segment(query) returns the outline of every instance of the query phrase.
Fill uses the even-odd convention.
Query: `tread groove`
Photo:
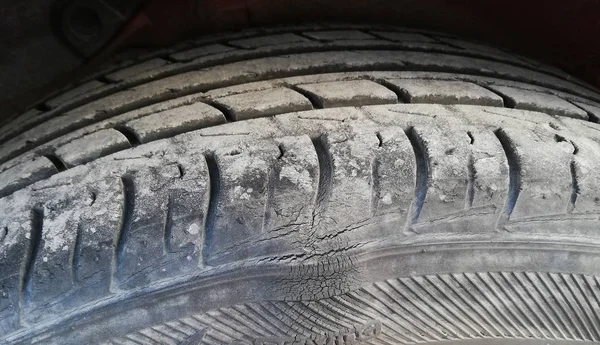
[[[436,291],[442,295],[446,295],[451,303],[458,311],[454,310],[441,299],[439,301],[450,314],[457,319],[467,326],[477,334],[481,334],[481,332],[470,322],[463,317],[461,313],[471,320],[475,324],[489,334],[492,334],[485,326],[471,315],[472,313],[467,312],[464,307],[464,306],[457,302],[456,299],[447,292],[445,292],[440,288],[439,284],[434,283],[429,276],[424,276],[424,278]],[[432,299],[436,298],[430,290],[423,286],[423,284],[413,277],[411,279],[415,284],[419,286],[430,295]]]
[[[447,331],[442,331],[445,336],[448,335],[444,333],[452,334],[459,339],[463,337],[459,331],[469,334],[461,326],[456,323],[443,312],[431,304],[418,293],[417,290],[410,287],[400,279],[385,282],[403,299],[407,301],[419,311],[419,306],[407,292],[403,292],[402,290],[407,290],[416,296],[416,298],[422,301],[431,311],[427,311],[425,308],[421,308],[421,312],[427,316],[431,320],[438,324],[439,329],[443,328]],[[440,318],[435,315],[436,314],[445,320],[445,324],[436,321]],[[397,288],[394,283],[400,284],[404,289]]]
[[[521,163],[513,141],[511,140],[503,129],[499,129],[494,132],[501,144],[506,156],[509,168],[509,186],[505,210],[503,214],[506,220],[510,219],[510,216],[516,205],[521,189]]]
[[[271,221],[273,209],[273,202],[274,198],[276,181],[280,174],[278,167],[278,165],[272,166],[268,169],[267,176],[268,181],[266,187],[266,199],[264,203],[263,218],[262,229],[262,233],[267,233],[270,229],[271,225]],[[279,145],[278,147],[280,151],[281,158],[284,153],[282,150],[282,145]]]
[[[113,128],[125,136],[132,148],[133,147],[143,144],[142,143],[140,139],[134,131],[124,126],[118,126]]]
[[[561,274],[562,281],[566,284],[571,294],[574,298],[578,306],[583,313],[586,319],[592,327],[591,331],[586,325],[586,327],[592,340],[598,340],[600,336],[600,330],[598,329],[598,325],[594,322],[596,318],[589,313],[587,307],[585,306],[589,306],[592,313],[594,309],[576,277],[572,275],[566,276]],[[573,283],[575,284],[576,288],[573,287]],[[576,294],[579,293],[579,296]]]
[[[205,230],[204,257],[204,261],[207,261],[216,229],[215,226],[220,196],[220,185],[221,181],[220,170],[217,160],[214,153],[209,153],[204,155],[208,171],[209,179],[209,199],[205,223]]]
[[[575,159],[574,161],[573,159],[570,164],[570,170],[572,181],[571,186],[571,194],[567,210],[568,213],[572,213],[575,210],[576,206],[577,199],[580,192],[580,191],[577,172]]]
[[[42,240],[42,234],[44,223],[44,211],[43,207],[39,206],[33,208],[31,218],[31,228],[29,242],[27,249],[24,268],[21,285],[21,309],[27,306],[31,301],[32,280],[34,272],[35,265]]]
[[[569,327],[566,321],[563,317],[562,313],[559,313],[556,309],[556,303],[551,303],[551,299],[554,299],[555,302],[554,296],[550,297],[549,295],[543,292],[549,291],[544,283],[542,292],[542,284],[535,284],[542,281],[539,275],[535,275],[533,279],[530,274],[525,274],[525,276],[531,285],[535,290],[539,296],[543,299],[544,305],[549,306],[547,314],[552,321],[554,326],[561,332],[562,336],[566,339],[571,339],[575,340],[576,338],[573,331]],[[560,323],[561,328],[557,326],[557,322]]]
[[[172,247],[171,243],[173,226],[173,197],[169,192],[167,199],[167,210],[165,218],[165,223],[163,233],[163,254],[166,254],[172,252]]]
[[[517,335],[513,333],[513,329],[519,330],[513,322],[506,315],[494,300],[491,295],[497,296],[496,292],[487,281],[483,279],[478,275],[476,275],[481,283],[480,285],[466,273],[459,273],[465,280],[465,282],[458,282],[464,289],[471,291],[477,291],[482,298],[476,298],[476,300],[482,309],[486,310],[493,319],[498,324],[509,333],[511,337],[515,338]],[[512,327],[508,327],[504,321],[508,321]],[[491,307],[486,308],[485,300]],[[520,331],[522,337],[526,336]],[[483,288],[484,287],[488,290],[486,292]],[[487,293],[489,290],[492,293]]]
[[[334,164],[330,149],[328,138],[326,134],[322,134],[319,136],[311,139],[312,142],[317,155],[319,168],[319,178],[316,196],[316,203],[315,212],[313,216],[313,223],[315,217],[320,214],[326,209],[332,190],[333,184]]]
[[[503,107],[505,108],[514,109],[516,108],[516,104],[515,100],[500,92],[486,85],[481,83],[477,83],[477,85],[502,98],[503,102]]]
[[[496,278],[496,274],[492,273],[488,273],[487,276],[491,282],[486,283],[491,287],[493,283],[499,289],[493,288],[492,291],[498,300],[502,302],[508,312],[512,316],[506,319],[508,320],[515,320],[519,323],[521,327],[518,327],[511,321],[511,325],[519,330],[524,329],[530,334],[536,334],[530,327],[530,325],[536,328],[541,335],[542,333],[539,327],[524,311],[521,304],[517,302],[514,296],[511,292],[514,292],[514,288],[510,289],[505,287],[499,282],[499,278]],[[515,308],[511,309],[507,300],[502,295],[508,296],[508,299],[514,304]],[[483,281],[482,274],[478,274],[479,279]],[[521,330],[520,332],[523,337],[527,337]],[[499,294],[497,290],[501,292]]]
[[[118,273],[121,265],[125,259],[125,246],[127,242],[133,221],[133,217],[136,205],[135,204],[135,197],[136,193],[134,179],[133,175],[129,174],[124,174],[121,179],[123,198],[123,205],[121,219],[121,224],[117,236],[114,261],[114,276]]]
[[[233,110],[228,107],[225,105],[217,102],[213,100],[203,100],[202,102],[210,106],[215,108],[221,112],[225,118],[226,122],[236,122],[236,116]]]
[[[467,169],[468,171],[467,192],[466,193],[466,202],[465,209],[469,209],[473,207],[475,194],[475,181],[476,177],[475,162],[473,154],[470,154],[469,157]]]
[[[303,96],[308,99],[314,109],[324,109],[323,100],[318,97],[319,96],[308,91],[294,85],[289,84],[285,84],[285,88],[286,87],[296,92],[301,94]]]
[[[49,160],[50,160],[57,170],[59,172],[61,172],[67,170],[66,164],[56,155],[54,154],[45,154],[44,157],[45,157]]]
[[[560,302],[565,298],[564,294],[562,300],[556,293],[556,289],[553,289],[547,281],[547,277],[542,275],[538,275],[538,279],[542,286],[549,292],[555,302],[549,305],[554,312],[554,313],[559,316],[564,325],[568,328],[573,325],[573,329],[569,329],[571,335],[573,339],[578,340],[584,340],[583,334],[580,328],[569,318],[569,314],[565,308],[564,304]],[[562,294],[562,291],[559,292]]]
[[[562,330],[557,324],[555,319],[551,316],[540,302],[523,281],[522,274],[518,274],[514,272],[510,272],[511,276],[517,281],[531,302],[532,301],[535,305],[536,308],[540,310],[544,317],[543,319],[528,303],[528,308],[531,312],[551,335],[553,338],[557,339],[559,338],[554,331],[555,330],[561,333],[562,339],[566,339],[566,336]],[[517,292],[521,299],[525,301],[527,297],[523,297],[521,293]],[[549,320],[552,324],[551,328],[545,320]],[[508,279],[503,273],[503,275],[506,281]],[[547,338],[545,334],[543,335]]]
[[[510,296],[511,300],[517,307],[519,311],[527,320],[529,324],[534,326],[542,337],[547,339],[548,337],[545,332],[549,329],[548,325],[543,322],[542,320],[531,307],[527,300],[517,288],[515,283],[516,278],[512,280],[508,277],[505,272],[499,272],[501,278],[493,278],[501,288],[505,294]],[[497,281],[501,279],[504,281],[506,285],[512,287],[512,291],[516,296],[516,298],[509,294],[509,290]],[[519,284],[523,289],[523,284],[519,280]],[[552,333],[552,337],[556,338],[556,335]],[[529,314],[525,311],[529,311]],[[524,306],[525,308],[520,307]]]
[[[392,92],[396,95],[398,101],[396,102],[401,103],[411,103],[411,99],[410,94],[404,91],[396,85],[393,84],[384,79],[380,78],[367,78],[367,79],[376,83],[384,87]]]
[[[413,224],[415,224],[419,217],[426,198],[429,180],[429,157],[426,146],[423,140],[413,127],[411,127],[405,131],[413,150],[416,163],[415,195],[415,198],[412,203],[408,214],[407,225],[408,230]]]
[[[81,224],[78,224],[77,231],[75,241],[75,245],[73,250],[71,263],[72,273],[71,271],[73,281],[75,282],[79,281],[79,273],[78,275],[80,265],[80,261],[82,253],[82,247],[83,243],[82,234],[82,229]]]
[[[379,178],[380,162],[376,156],[371,163],[371,216],[376,215],[379,207],[379,202],[381,194],[381,190]]]
[[[440,275],[436,275],[437,279],[443,282],[446,287],[450,288],[453,293],[458,296],[462,302],[466,304],[483,320],[492,328],[493,328],[496,333],[491,332],[486,329],[489,334],[493,336],[502,334],[502,332],[496,327],[497,323],[491,322],[487,316],[481,312],[475,307],[473,303],[478,301],[476,297],[471,290],[467,289],[460,281],[458,281],[454,275],[450,275],[447,279],[451,280],[460,287],[460,289],[466,292],[471,299],[468,299],[462,294],[458,291],[458,289],[445,279],[443,279]],[[490,312],[489,316],[493,316]],[[484,305],[483,310],[486,310]]]
[[[570,297],[573,296],[573,292],[567,285],[567,292],[565,289],[558,281],[556,275],[552,273],[548,275],[550,281],[554,286],[554,291],[559,291],[561,299],[566,304],[566,308],[572,312],[577,320],[576,323],[572,318],[571,321],[577,328],[582,340],[589,339],[594,339],[586,323],[582,322],[581,310],[578,305],[573,304]],[[583,325],[583,329],[581,329],[576,325]],[[591,337],[591,338],[586,337],[584,332]],[[561,273],[557,275],[562,276]]]
[[[211,61],[203,63],[191,64],[185,64],[179,69],[173,70],[151,78],[116,84],[110,80],[113,87],[98,93],[88,98],[79,100],[57,108],[62,114],[86,103],[92,102],[108,95],[140,85],[152,80],[166,78],[181,73],[215,66],[221,64],[265,57],[283,56],[287,54],[298,52],[337,51],[346,50],[360,50],[360,48],[354,47],[332,47],[324,46],[322,47],[315,47],[311,49],[305,48],[301,50],[290,48],[277,53],[265,52],[258,52],[234,58],[224,58],[220,61]],[[456,52],[450,53],[446,51],[434,48],[420,48],[398,47],[398,43],[385,40],[381,47],[366,47],[362,49],[374,50],[383,49],[388,50],[393,49],[410,52],[438,53],[450,56],[462,56],[472,58],[477,58],[482,60],[498,62],[521,68],[526,68],[553,77],[560,78],[563,76],[542,69],[538,69],[526,63],[519,63],[512,61],[483,54],[474,54],[467,52]],[[20,131],[0,141],[1,144],[17,136],[43,122],[44,120],[31,122]],[[592,91],[588,86],[580,82],[574,81],[576,85],[586,88]],[[560,88],[562,91],[577,94],[567,89]],[[104,83],[106,82],[101,75],[97,79]],[[223,43],[224,41],[217,41],[213,43]],[[393,30],[397,32],[405,32],[401,30]],[[264,34],[259,34],[254,37],[262,36]],[[421,34],[427,36],[427,34],[422,33]]]

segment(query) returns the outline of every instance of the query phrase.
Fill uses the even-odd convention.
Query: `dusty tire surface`
[[[391,27],[314,25],[279,28],[260,28],[189,42],[121,63],[37,106],[0,130],[0,344],[33,344],[196,345],[203,344],[271,345],[314,344],[569,344],[600,341],[600,93],[560,71],[498,49],[435,33]]]

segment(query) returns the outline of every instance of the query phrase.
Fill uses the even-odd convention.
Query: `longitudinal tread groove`
[[[514,142],[509,137],[503,129],[497,129],[495,133],[503,148],[506,156],[509,167],[509,186],[505,210],[502,217],[507,221],[510,217],[517,202],[521,189],[521,165],[519,156],[517,154]]]
[[[414,224],[415,224],[419,217],[426,198],[429,180],[429,156],[423,140],[413,127],[411,127],[405,132],[412,146],[415,158],[416,166],[415,198],[410,208],[410,212],[408,213],[407,224],[406,226],[408,230]]]
[[[220,196],[220,187],[221,183],[220,168],[214,153],[209,153],[204,156],[208,170],[209,178],[209,201],[205,219],[205,240],[203,253],[205,262],[209,256],[209,250],[216,231],[215,226]]]
[[[267,51],[265,52],[253,52],[247,56],[242,56],[232,59],[223,57],[222,61],[209,61],[204,63],[188,64],[183,64],[180,68],[171,70],[164,72],[154,78],[165,78],[175,74],[181,73],[192,70],[210,67],[226,62],[257,58],[263,56],[277,56],[278,54],[274,54]],[[153,78],[145,79],[136,79],[132,82],[127,80],[119,84],[113,84],[112,88],[99,92],[93,97],[77,101],[78,102],[69,103],[65,106],[59,106],[63,113],[85,103],[93,101],[112,93],[118,92],[147,82]],[[475,53],[471,54],[461,48],[462,52],[458,51],[452,55],[470,57],[483,58],[492,61],[498,61],[510,65],[532,69],[537,71],[536,67],[526,64],[500,58],[496,58],[480,53]],[[435,48],[425,49],[402,47],[401,49],[405,51],[411,51],[418,52],[420,51],[449,54],[447,51],[441,51]],[[308,48],[302,49],[305,51],[321,51],[324,49],[330,50],[349,49],[348,47],[316,47],[312,49]],[[557,75],[547,71],[539,70],[539,72],[560,78],[563,75]],[[382,48],[390,49],[391,42],[382,41]],[[286,54],[294,51],[292,47],[288,47],[288,51],[282,51],[280,54]],[[40,123],[40,120],[34,124],[30,125],[28,129]],[[573,81],[578,85],[586,87],[587,85]],[[368,49],[376,49],[373,47],[368,47]],[[357,49],[352,46],[351,49]],[[21,131],[15,135],[22,133]]]
[[[121,183],[123,195],[123,202],[120,228],[117,234],[117,236],[114,257],[113,263],[114,261],[113,276],[114,276],[119,272],[121,264],[126,258],[125,247],[133,221],[134,212],[136,205],[135,201],[136,197],[134,178],[132,174],[126,174],[121,177]],[[115,287],[111,287],[112,290]]]
[[[31,300],[32,278],[33,277],[35,264],[42,241],[42,233],[44,225],[44,210],[42,206],[38,206],[33,208],[31,216],[31,227],[29,239],[29,243],[27,249],[24,268],[23,269],[21,285],[21,308],[27,306]]]

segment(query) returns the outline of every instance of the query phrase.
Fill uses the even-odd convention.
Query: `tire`
[[[119,64],[33,108],[0,130],[0,344],[196,344],[288,344],[570,344],[600,341],[600,127],[600,93],[558,70],[503,51],[440,34],[407,29],[330,25],[256,29],[190,42]]]

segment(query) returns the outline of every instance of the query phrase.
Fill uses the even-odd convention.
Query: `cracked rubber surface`
[[[33,116],[31,112],[0,130],[0,344],[153,344],[191,345],[208,344],[266,345],[317,344],[566,344],[600,341],[600,156],[599,93],[557,70],[502,51],[434,33],[394,28],[311,25],[253,30],[191,42],[117,66],[46,102]]]

